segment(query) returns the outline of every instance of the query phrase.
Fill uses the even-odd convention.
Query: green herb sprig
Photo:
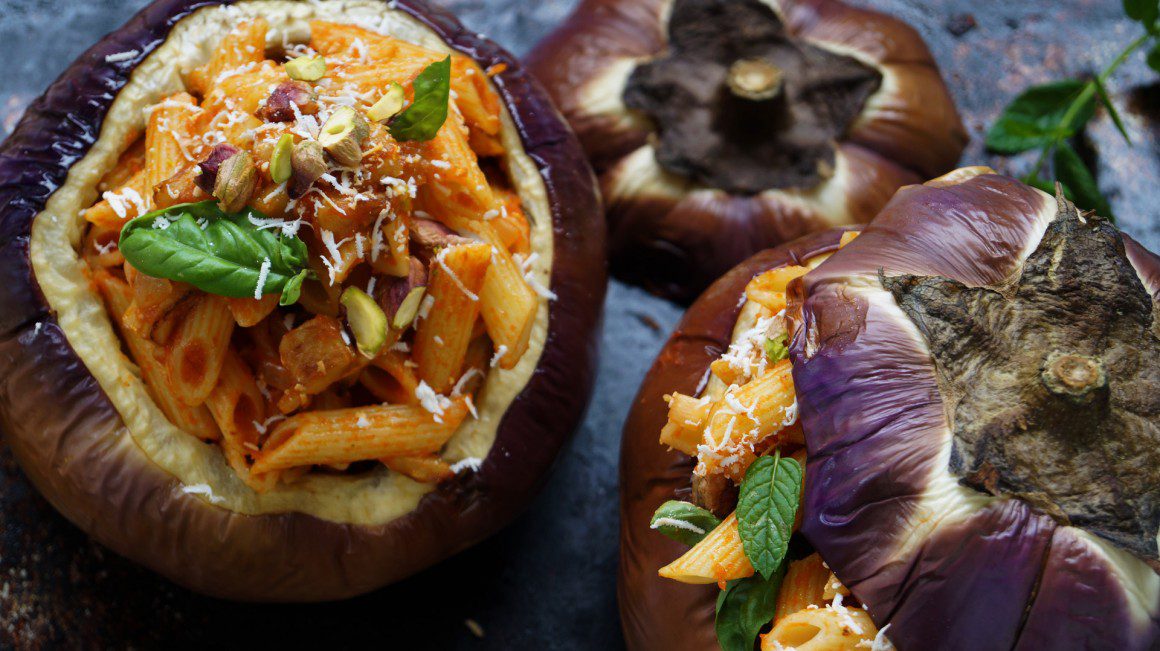
[[[256,224],[266,220],[265,216],[249,208],[237,214],[223,212],[215,200],[183,204],[150,212],[128,222],[122,229],[119,246],[127,261],[145,275],[188,283],[207,293],[234,298],[243,298],[269,294],[281,294],[281,305],[290,305],[298,300],[303,282],[307,277],[307,247],[299,238],[259,228]]]
[[[1107,81],[1134,52],[1148,46],[1147,63],[1153,70],[1160,71],[1160,0],[1122,0],[1126,14],[1145,28],[1145,33],[1129,43],[1103,71],[1090,80],[1068,79],[1030,87],[1009,103],[986,135],[986,146],[992,151],[1008,155],[1039,150],[1039,156],[1031,170],[1023,178],[1024,182],[1054,194],[1055,188],[1051,178],[1059,183],[1066,197],[1083,209],[1092,210],[1109,219],[1114,218],[1108,201],[1100,192],[1094,174],[1078,153],[1074,142],[1093,116],[1097,103],[1103,105],[1123,138],[1131,146],[1131,139],[1107,90]]]
[[[429,65],[417,76],[413,83],[413,102],[390,122],[389,131],[398,141],[425,141],[433,139],[446,120],[448,113],[450,90],[451,60],[449,56],[443,60]]]

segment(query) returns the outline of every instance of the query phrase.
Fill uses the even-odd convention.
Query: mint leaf
[[[1111,219],[1112,215],[1110,207],[1106,199],[1100,192],[1096,181],[1087,166],[1073,147],[1067,141],[1059,143],[1055,150],[1053,161],[1056,179],[1069,191],[1069,197],[1078,207],[1089,210],[1095,210],[1098,215]]]
[[[752,651],[757,637],[763,627],[771,622],[776,612],[777,595],[785,573],[784,563],[767,579],[757,575],[730,582],[718,597],[716,607],[715,628],[718,641],[723,651]]]
[[[772,456],[760,457],[750,465],[742,483],[736,512],[738,518],[739,532],[745,553],[756,570],[768,579],[784,561],[798,506],[803,474],[801,467],[795,459],[780,456],[779,452]]]
[[[1077,80],[1065,80],[1031,87],[1014,99],[1006,108],[987,133],[986,144],[992,151],[1011,154],[1034,149],[1048,145],[1058,140],[1070,137],[1079,131],[1092,117],[1095,107],[1094,93],[1086,90],[1090,83]],[[1075,109],[1071,109],[1073,103],[1078,103]]]
[[[701,541],[706,535],[720,524],[720,520],[710,512],[696,505],[686,502],[675,500],[670,500],[659,507],[653,516],[650,524],[651,528],[656,530],[668,537],[691,546]]]
[[[119,246],[127,261],[145,275],[188,283],[207,293],[234,298],[253,297],[267,259],[270,263],[260,293],[265,294],[289,293],[293,296],[300,289],[308,254],[305,244],[298,238],[258,228],[250,219],[263,220],[266,216],[250,209],[234,214],[223,213],[215,200],[177,205],[145,214],[128,222],[122,229]]]
[[[1148,52],[1146,59],[1148,65],[1155,71],[1160,72],[1160,42],[1158,42]]]
[[[786,345],[788,336],[784,334],[776,339],[766,338],[763,343],[763,349],[768,360],[772,363],[788,358],[789,352]]]
[[[449,56],[443,60],[429,65],[417,76],[413,84],[413,102],[389,123],[390,134],[400,141],[424,141],[433,139],[447,118],[450,89],[451,62]]]

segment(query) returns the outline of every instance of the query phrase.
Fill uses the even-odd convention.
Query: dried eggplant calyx
[[[983,492],[1020,498],[1065,525],[1080,527],[1147,560],[1158,558],[1156,534],[1160,521],[1160,369],[1155,362],[1160,358],[1156,307],[1125,253],[1123,241],[1115,229],[1101,218],[1079,215],[1073,205],[1060,198],[1058,214],[1017,277],[998,287],[973,287],[942,277],[899,276],[883,278],[883,283],[926,340],[936,364],[954,434],[949,469],[963,483]]]
[[[880,87],[881,72],[849,56],[831,52],[790,35],[776,13],[760,0],[675,0],[668,25],[669,49],[665,54],[637,66],[629,78],[623,96],[626,105],[651,116],[658,131],[657,160],[666,170],[732,193],[753,194],[772,189],[813,187],[833,174],[836,142],[863,111],[867,98]]]

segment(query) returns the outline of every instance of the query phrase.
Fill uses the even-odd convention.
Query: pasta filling
[[[250,513],[299,510],[335,521],[382,523],[408,511],[437,483],[481,467],[505,408],[528,380],[544,344],[550,297],[544,289],[551,266],[551,232],[543,186],[489,80],[489,73],[408,17],[369,0],[307,3],[262,1],[200,10],[176,26],[167,41],[139,67],[111,110],[100,140],[34,225],[33,258],[41,284],[69,339],[124,416],[134,443],[205,501]],[[69,256],[84,266],[62,264]]]
[[[691,546],[685,554],[659,570],[661,577],[692,584],[718,584],[723,592],[717,603],[716,631],[724,649],[751,649],[760,633],[762,651],[796,648],[883,649],[893,648],[862,607],[842,603],[850,594],[817,553],[790,552],[789,541],[800,522],[800,495],[804,482],[805,452],[803,433],[797,421],[797,405],[787,348],[786,289],[789,282],[821,263],[826,256],[816,256],[801,266],[787,266],[763,272],[750,280],[729,350],[710,365],[711,376],[699,397],[674,393],[665,397],[670,409],[659,442],[697,459],[691,482],[693,502],[669,501],[653,516],[652,527]],[[842,238],[843,246],[857,235],[851,232]]]

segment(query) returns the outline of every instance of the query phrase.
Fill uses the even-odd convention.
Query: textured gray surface
[[[405,583],[344,604],[284,607],[241,606],[191,595],[100,549],[56,514],[33,492],[0,443],[0,647],[183,647],[259,642],[330,643],[354,638],[402,648],[613,649],[621,646],[614,594],[617,545],[616,466],[620,428],[639,381],[681,311],[676,307],[614,282],[609,292],[599,382],[586,423],[560,461],[546,490],[515,525],[479,547]],[[900,15],[920,30],[940,60],[974,140],[963,162],[983,162],[1017,172],[1030,162],[989,157],[981,149],[981,135],[1007,99],[1028,83],[1087,72],[1101,67],[1137,31],[1121,14],[1116,0],[1073,0],[1013,2],[1009,0],[878,0],[862,2]],[[14,125],[23,106],[99,36],[122,24],[142,0],[0,0],[0,54],[8,69],[0,81],[0,136]],[[1098,115],[1090,134],[1099,163],[1101,185],[1111,197],[1122,226],[1153,249],[1160,248],[1160,223],[1156,219],[1160,88],[1137,55],[1111,84],[1137,144],[1125,148],[1105,114]],[[564,16],[575,0],[444,0],[469,24],[522,54]],[[463,623],[469,617],[483,626],[486,636],[478,641]],[[971,24],[976,25],[957,37],[951,33]]]

